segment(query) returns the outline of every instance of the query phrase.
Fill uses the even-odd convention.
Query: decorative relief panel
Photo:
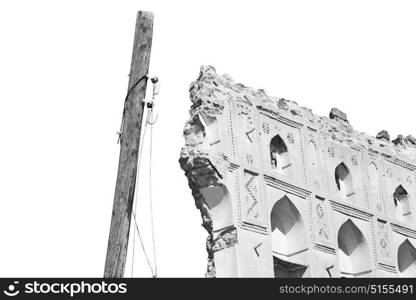
[[[390,261],[391,257],[391,254],[389,242],[390,241],[388,231],[388,226],[387,222],[381,220],[377,220],[376,237],[377,235],[377,251],[379,259],[381,259],[385,261]]]
[[[352,155],[351,160],[351,164],[354,166],[358,166],[358,159],[356,155]]]
[[[270,132],[270,126],[268,122],[263,122],[262,127],[263,133],[265,134],[269,134]]]
[[[317,136],[314,130],[312,134],[312,129],[308,129],[310,134],[307,134],[307,138],[306,143],[304,147],[305,159],[305,170],[307,174],[308,186],[316,192],[314,193],[320,194],[322,193],[323,183],[323,179],[321,173],[321,169],[323,165],[321,162],[321,155],[320,147],[318,147]]]
[[[313,197],[311,202],[312,206],[312,213],[314,238],[316,244],[324,247],[328,247],[333,248],[333,239],[331,235],[329,209],[325,200],[317,197]]]
[[[267,232],[267,223],[265,217],[264,204],[262,200],[262,194],[261,190],[260,183],[261,178],[258,173],[253,172],[248,170],[243,170],[242,181],[241,187],[242,191],[240,221],[240,226],[244,229],[251,231],[258,232],[264,234]]]
[[[236,105],[237,130],[238,130],[237,134],[239,135],[239,145],[236,151],[240,153],[240,160],[245,163],[249,165],[258,165],[258,160],[256,156],[256,148],[258,145],[258,134],[255,123],[253,118],[253,114],[252,107],[248,100],[245,102],[238,102]]]
[[[245,170],[244,175],[244,186],[245,198],[244,197],[245,204],[245,216],[247,219],[256,220],[260,218],[260,213],[259,194],[258,179],[258,175]]]
[[[315,210],[318,229],[318,231],[317,235],[320,240],[328,241],[330,240],[329,233],[328,219],[327,218],[326,213],[321,203],[318,202],[315,206]]]

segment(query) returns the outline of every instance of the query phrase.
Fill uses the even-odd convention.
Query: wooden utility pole
[[[153,30],[153,14],[149,12],[138,11],[137,16],[128,90],[124,108],[121,134],[120,139],[120,151],[118,171],[113,206],[112,217],[106,259],[105,266],[104,277],[109,278],[120,278],[124,276],[124,272],[127,252],[130,226],[137,170],[138,159],[144,103],[147,83],[147,76],[149,67]]]

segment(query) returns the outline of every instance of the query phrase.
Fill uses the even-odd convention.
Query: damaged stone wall
[[[327,118],[314,115],[312,111],[286,99],[269,96],[264,90],[256,90],[235,82],[227,75],[218,75],[213,67],[203,66],[197,79],[190,87],[191,110],[184,129],[185,145],[181,150],[179,162],[188,179],[188,183],[202,218],[202,225],[208,232],[206,247],[209,256],[206,277],[416,277],[416,139],[409,135],[391,140],[387,131],[382,131],[375,137],[353,130],[345,113],[334,107]]]

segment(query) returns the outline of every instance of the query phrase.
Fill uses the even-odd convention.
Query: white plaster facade
[[[291,101],[269,96],[262,90],[255,90],[234,82],[227,75],[219,76],[213,67],[201,67],[200,77],[189,87],[192,106],[190,112],[191,117],[184,129],[186,143],[181,152],[180,164],[186,175],[205,227],[209,233],[207,241],[208,261],[207,276],[226,277],[416,277],[416,140],[411,136],[399,138],[392,142],[382,134],[377,138],[355,131],[348,122],[346,115],[334,108],[329,118],[316,116],[309,110]]]

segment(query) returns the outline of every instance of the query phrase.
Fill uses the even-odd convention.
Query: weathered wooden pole
[[[112,277],[119,278],[124,276],[124,272],[127,253],[129,234],[136,178],[143,112],[147,81],[147,77],[150,59],[153,29],[153,14],[148,12],[139,11],[137,16],[128,90],[128,92],[125,102],[120,140],[120,154],[110,230],[105,266],[104,277],[108,278]]]

